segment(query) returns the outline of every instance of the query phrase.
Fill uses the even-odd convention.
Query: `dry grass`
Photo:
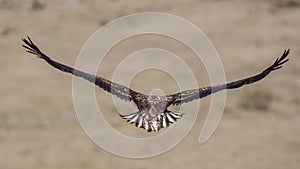
[[[138,168],[142,169],[155,168],[171,169],[180,168],[246,168],[300,168],[300,135],[299,95],[300,53],[300,41],[299,2],[295,0],[280,1],[284,7],[274,7],[275,0],[264,1],[256,0],[251,1],[241,0],[212,1],[202,0],[172,1],[159,0],[151,1],[134,0],[129,2],[120,0],[86,1],[82,0],[74,5],[65,0],[38,0],[45,7],[38,10],[31,9],[34,1],[0,0],[0,22],[4,25],[0,27],[0,79],[0,168],[22,168],[26,169],[45,168],[121,168],[126,169]],[[85,135],[76,118],[72,101],[71,77],[53,69],[42,61],[25,53],[21,46],[21,39],[28,34],[47,53],[56,59],[72,66],[82,46],[89,36],[102,25],[120,16],[137,12],[154,11],[171,13],[189,20],[205,32],[214,44],[222,59],[228,81],[256,73],[267,66],[287,48],[291,48],[291,61],[281,70],[273,73],[261,82],[240,89],[227,92],[226,111],[220,125],[211,139],[202,146],[197,143],[200,130],[208,110],[210,98],[206,98],[201,103],[200,112],[196,125],[185,139],[176,147],[167,153],[153,158],[138,160],[128,159],[115,156],[99,148]],[[179,43],[162,37],[145,37],[132,38],[112,50],[104,61],[98,73],[110,79],[114,69],[122,59],[134,51],[146,47],[160,47],[171,51],[184,59],[195,74],[200,85],[208,85],[209,80],[201,61],[194,59],[194,54]],[[97,97],[106,116],[116,129],[136,135],[146,135],[119,118],[112,104],[111,96],[97,88]],[[148,91],[152,87],[138,77],[132,87],[140,91]],[[165,82],[158,77],[147,75],[147,80],[158,81],[157,86],[166,86]],[[178,88],[173,82],[168,89],[172,92]]]
[[[274,3],[275,6],[281,8],[296,8],[300,7],[300,1],[298,0],[275,0]]]
[[[245,91],[247,92],[243,93],[241,98],[240,99],[240,106],[243,108],[250,109],[254,109],[258,110],[265,111],[269,108],[270,102],[271,102],[275,99],[273,95],[270,91],[257,89],[255,90]]]

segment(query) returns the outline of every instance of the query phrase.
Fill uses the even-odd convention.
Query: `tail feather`
[[[162,128],[168,127],[171,123],[174,123],[184,115],[183,113],[167,111],[158,115],[154,118],[150,118],[149,114],[148,114],[145,112],[141,113],[140,111],[126,115],[122,115],[120,114],[121,117],[131,124],[133,124],[134,123],[136,127],[145,129],[146,130],[149,132],[154,131],[158,131]]]

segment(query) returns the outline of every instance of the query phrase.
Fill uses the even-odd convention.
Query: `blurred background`
[[[160,168],[164,169],[185,168],[252,168],[300,168],[300,116],[299,112],[300,96],[300,19],[300,0],[188,0],[184,1],[174,0],[133,0],[129,2],[118,0],[49,0],[0,0],[0,58],[1,76],[0,91],[0,168],[10,169],[17,168],[31,169],[38,168],[107,168],[141,169]],[[21,46],[21,39],[29,35],[40,48],[56,60],[73,66],[80,51],[86,40],[99,28],[109,22],[122,16],[139,12],[151,12],[170,13],[186,19],[200,28],[210,39],[215,46],[222,60],[228,81],[255,74],[271,64],[287,48],[291,48],[290,61],[280,70],[258,83],[232,91],[228,91],[225,110],[222,120],[213,136],[203,145],[198,144],[198,137],[210,104],[210,97],[202,100],[196,124],[186,138],[177,146],[167,153],[151,158],[138,160],[119,157],[104,151],[91,141],[81,128],[74,111],[72,99],[72,77],[53,69],[41,60],[26,53]],[[137,50],[152,47],[162,48],[171,51],[182,58],[192,70],[200,86],[209,85],[208,75],[200,60],[195,59],[195,55],[181,43],[165,37],[150,35],[146,35],[131,38],[119,44],[110,51],[100,66],[98,72],[102,76],[111,79],[116,66],[128,55]],[[166,74],[155,71],[141,72],[129,86],[141,92],[149,93],[153,88],[160,88],[168,93],[179,92],[174,80]],[[154,136],[128,124],[118,116],[110,95],[97,88],[97,99],[107,119],[113,127],[121,132],[143,137]]]

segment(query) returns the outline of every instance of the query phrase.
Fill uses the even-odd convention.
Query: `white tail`
[[[141,128],[143,128],[149,132],[154,131],[158,131],[162,128],[168,127],[170,123],[174,123],[175,122],[183,116],[183,113],[176,112],[172,112],[168,111],[162,113],[153,118],[154,117],[151,118],[149,114],[146,112],[141,113],[140,111],[126,115],[119,115],[124,119],[125,119],[131,124],[133,124],[134,123],[136,127]]]

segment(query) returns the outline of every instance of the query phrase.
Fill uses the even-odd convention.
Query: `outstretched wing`
[[[289,60],[290,59],[286,59],[289,53],[289,49],[285,50],[281,57],[276,59],[276,61],[269,67],[264,70],[260,73],[256,75],[236,81],[220,85],[204,87],[197,89],[188,90],[178,93],[166,96],[168,100],[168,106],[173,105],[179,105],[193,100],[202,98],[214,93],[227,89],[231,89],[238,88],[244,85],[250,84],[258,81],[262,79],[268,75],[269,73],[273,71],[281,68],[283,64]]]
[[[131,89],[116,83],[110,81],[106,79],[99,76],[90,74],[73,68],[55,61],[53,60],[45,54],[33,43],[29,37],[26,37],[29,39],[22,39],[22,41],[26,44],[21,46],[27,49],[27,53],[28,52],[35,55],[40,58],[43,59],[52,66],[64,72],[70,73],[76,76],[80,77],[89,81],[93,83],[108,92],[126,101],[130,101],[134,98],[131,97],[138,95],[143,95],[139,93],[132,90]]]

